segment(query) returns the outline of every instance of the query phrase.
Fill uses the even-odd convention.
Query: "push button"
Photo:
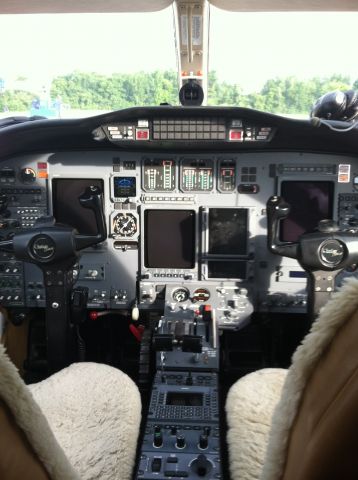
[[[151,467],[152,472],[160,472],[162,464],[162,459],[160,458],[155,458],[152,460]]]
[[[166,461],[168,463],[178,463],[178,458],[176,457],[168,457]]]

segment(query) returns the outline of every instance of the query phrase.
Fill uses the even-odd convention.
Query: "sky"
[[[176,69],[172,12],[171,8],[160,12],[140,14],[32,15],[0,15],[0,78],[4,78],[9,89],[14,84],[14,80],[25,76],[27,84],[35,90],[50,82],[53,77],[77,70],[107,74],[118,72],[128,72]],[[211,24],[209,65],[211,70],[216,70],[220,80],[240,84],[245,92],[258,91],[267,79],[292,75],[305,79],[315,76],[328,76],[334,73],[348,74],[353,81],[358,78],[356,29],[358,24],[358,13],[264,13],[237,13],[227,12],[211,7]]]

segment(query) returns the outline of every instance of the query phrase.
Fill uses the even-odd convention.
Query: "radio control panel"
[[[221,478],[220,439],[217,374],[212,372],[203,373],[180,371],[157,371],[153,385],[146,427],[142,444],[140,459],[136,479],[156,479],[159,473],[165,477],[194,479],[201,478]]]

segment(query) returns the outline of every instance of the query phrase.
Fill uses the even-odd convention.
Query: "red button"
[[[136,129],[136,140],[149,140],[149,129]]]
[[[243,139],[243,131],[241,130],[230,130],[229,133],[229,140],[232,141],[242,141]]]

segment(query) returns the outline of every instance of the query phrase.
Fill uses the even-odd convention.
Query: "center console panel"
[[[217,325],[211,308],[202,308],[196,311],[185,309],[166,309],[165,314],[159,322],[153,338],[153,347],[157,350],[156,357],[157,370],[154,378],[138,469],[135,478],[141,480],[164,478],[175,478],[204,479],[221,478],[220,436],[218,381],[219,354],[217,340]],[[178,292],[178,299],[182,298]]]
[[[166,371],[165,374],[158,372],[154,381],[147,422],[143,441],[139,467],[137,475],[138,479],[150,479],[158,478],[158,473],[165,477],[172,478],[221,478],[219,424],[218,394],[217,375],[213,373],[207,373],[203,375],[199,373],[188,374],[183,372]]]

